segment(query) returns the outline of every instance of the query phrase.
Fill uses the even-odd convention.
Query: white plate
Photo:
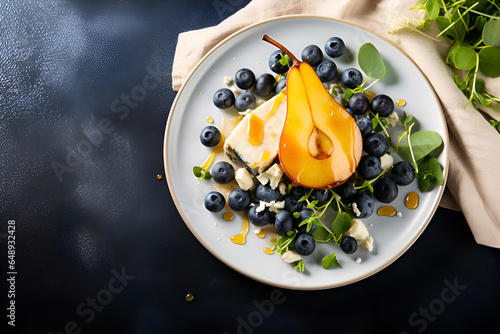
[[[241,231],[241,217],[237,216],[232,222],[222,220],[222,213],[212,214],[203,207],[204,196],[213,188],[213,182],[200,183],[192,174],[192,167],[201,165],[211,150],[200,144],[199,135],[202,128],[208,125],[205,117],[210,116],[215,120],[214,125],[220,125],[223,113],[212,104],[212,96],[216,90],[225,86],[223,79],[226,75],[232,77],[237,70],[244,67],[252,69],[257,76],[270,71],[268,67],[268,56],[277,48],[261,40],[264,33],[280,42],[299,58],[304,46],[315,44],[322,48],[329,37],[338,36],[344,40],[351,57],[343,56],[334,60],[340,72],[349,67],[357,67],[356,55],[359,48],[365,42],[372,42],[381,53],[388,71],[383,79],[371,88],[376,93],[385,93],[395,100],[404,99],[407,103],[403,108],[396,106],[396,111],[402,116],[403,110],[415,116],[419,123],[420,129],[433,130],[439,133],[445,142],[444,150],[438,159],[444,170],[445,181],[448,173],[448,136],[445,121],[437,97],[426,79],[415,65],[401,52],[386,41],[356,26],[326,18],[299,15],[280,18],[259,23],[244,29],[230,36],[216,46],[195,67],[177,95],[170,112],[165,135],[164,158],[168,184],[176,206],[186,224],[199,241],[214,255],[229,266],[247,276],[270,285],[295,289],[321,289],[341,286],[361,280],[383,269],[403,254],[415,241],[424,230],[438,206],[445,186],[436,187],[420,196],[420,204],[417,210],[408,210],[404,205],[404,199],[411,190],[419,193],[415,180],[411,185],[399,188],[399,197],[391,204],[402,213],[402,217],[380,217],[375,214],[364,221],[375,241],[372,254],[360,247],[356,253],[347,255],[332,243],[319,245],[313,255],[305,258],[306,273],[299,273],[276,254],[268,255],[262,251],[268,244],[251,232],[255,229],[251,224],[245,245],[234,244],[229,238]],[[335,251],[343,267],[324,270],[321,265],[321,257]],[[358,257],[362,259],[361,264],[354,261]],[[376,209],[382,205],[377,202]]]

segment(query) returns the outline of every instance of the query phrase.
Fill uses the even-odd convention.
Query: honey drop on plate
[[[398,99],[396,102],[397,105],[401,107],[405,105],[406,105],[406,101],[402,99]]]
[[[193,301],[194,297],[194,295],[190,293],[188,294],[187,294],[185,298],[186,300],[186,301],[190,302]]]
[[[406,196],[405,201],[405,205],[407,208],[412,210],[417,208],[419,204],[419,196],[418,194],[414,192],[411,192]]]
[[[392,217],[397,214],[396,209],[390,206],[383,206],[378,209],[377,214],[380,216],[385,216]]]

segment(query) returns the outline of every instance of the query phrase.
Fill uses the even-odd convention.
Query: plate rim
[[[234,32],[223,39],[209,50],[197,63],[190,72],[181,86],[178,91],[170,109],[165,129],[163,151],[163,156],[166,179],[170,193],[177,210],[185,224],[196,238],[203,246],[207,250],[214,256],[226,265],[239,273],[259,282],[275,287],[296,290],[312,291],[323,290],[350,285],[370,277],[386,268],[402,256],[416,241],[421,235],[432,219],[439,205],[445,190],[448,178],[449,168],[449,135],[447,122],[439,99],[432,84],[425,74],[415,62],[394,43],[384,37],[377,34],[366,29],[361,25],[344,20],[320,15],[300,14],[294,14],[280,16],[263,20],[242,28]],[[186,86],[191,78],[197,70],[212,53],[230,40],[242,33],[255,27],[272,22],[296,18],[308,18],[326,20],[337,22],[358,28],[381,39],[400,52],[400,54],[412,63],[422,75],[427,82],[431,90],[440,112],[440,116],[444,125],[443,130],[444,134],[443,143],[444,162],[443,169],[443,184],[439,189],[439,193],[436,202],[426,216],[426,221],[420,228],[412,239],[398,252],[386,261],[380,266],[362,275],[346,281],[315,287],[309,286],[303,287],[286,284],[282,284],[262,278],[243,269],[238,267],[227,260],[208,245],[201,236],[196,231],[187,218],[178,200],[173,187],[169,169],[167,147],[168,149],[168,136],[172,120],[174,110]]]

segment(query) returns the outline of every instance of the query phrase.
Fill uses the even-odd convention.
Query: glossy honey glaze
[[[249,118],[248,137],[248,141],[251,145],[256,146],[260,145],[262,143],[264,136],[264,126],[267,121],[277,112],[278,107],[285,97],[285,94],[280,94],[274,99],[273,105],[269,111],[264,117],[264,119],[259,118],[259,117],[252,113],[251,112]]]
[[[419,204],[419,196],[418,194],[414,192],[411,192],[406,196],[405,201],[405,205],[407,208],[412,210],[417,208]]]
[[[391,206],[383,206],[378,209],[377,214],[380,216],[384,216],[393,217],[397,213],[396,209]]]
[[[406,105],[406,101],[402,99],[398,99],[396,102],[397,105],[401,107],[405,105]]]
[[[249,229],[249,223],[248,219],[246,215],[242,215],[243,219],[241,233],[230,237],[230,239],[233,243],[240,244],[244,244],[246,241],[246,237],[248,233]]]

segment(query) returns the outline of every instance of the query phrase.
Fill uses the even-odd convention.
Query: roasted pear
[[[309,188],[322,189],[332,188],[345,182],[355,171],[362,155],[362,136],[355,120],[328,92],[312,67],[307,62],[301,62],[288,50],[279,43],[265,35],[262,39],[276,46],[284,52],[292,59],[293,63],[287,74],[287,113],[279,144],[279,157],[282,168],[286,174],[294,184]]]

